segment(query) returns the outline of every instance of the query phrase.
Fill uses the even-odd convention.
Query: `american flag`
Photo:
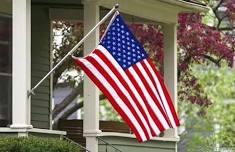
[[[119,13],[115,13],[115,14],[99,44],[90,54],[83,58],[75,58],[75,61],[87,75],[105,95],[115,109],[129,126],[135,135],[138,141],[142,142],[150,139],[167,129],[179,126],[179,121],[174,106],[160,75],[155,66],[143,48],[128,28]]]

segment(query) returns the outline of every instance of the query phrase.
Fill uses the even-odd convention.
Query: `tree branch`
[[[62,111],[76,98],[79,94],[82,96],[83,96],[83,83],[79,83],[77,87],[73,89],[71,93],[64,99],[63,100],[61,103],[55,105],[55,108],[53,109],[52,116],[53,119]]]
[[[213,11],[216,12],[221,5],[224,1],[225,0],[220,0],[218,4],[213,8]]]
[[[66,119],[71,115],[78,110],[83,107],[84,102],[83,100],[78,103],[76,102],[68,109],[59,117],[61,118],[56,119],[53,124],[53,128],[56,129],[59,119]],[[107,98],[102,94],[99,96],[99,100],[101,101]]]
[[[215,15],[218,20],[218,23],[216,27],[219,28],[219,27],[221,23],[224,18],[225,17],[220,18],[217,12],[218,10],[218,9],[224,1],[225,0],[220,0],[220,2],[212,9]]]
[[[82,83],[78,83],[80,84],[75,88],[72,91],[62,102],[54,106],[56,107],[53,110],[52,115],[52,119],[55,119],[58,115],[60,113],[71,103],[72,103],[75,98],[80,94],[82,97],[83,95],[83,87]],[[106,98],[102,93],[99,97],[99,100],[104,100]],[[69,117],[73,112],[74,112],[80,108],[82,107],[77,107],[75,108],[76,110],[72,112],[71,110],[72,113],[65,118]],[[69,111],[68,109],[67,111]]]
[[[207,59],[212,62],[217,66],[220,67],[220,61],[221,61],[223,57],[219,58],[218,60],[208,55],[204,55],[206,54],[202,55],[205,59]]]
[[[217,17],[218,21],[218,23],[216,27],[219,31],[220,27],[220,26],[222,22],[227,16],[226,15],[222,17],[221,18]],[[215,14],[216,16],[218,15],[216,14]]]
[[[82,101],[78,103],[76,102],[73,106],[63,113],[63,114],[60,118],[60,119],[64,119],[68,118],[68,117],[79,109],[83,107],[84,102]]]
[[[74,105],[70,107],[72,108],[70,108],[63,113],[63,115],[58,119],[66,119],[75,112],[79,109],[83,107],[83,105],[84,101],[82,100],[81,102],[77,103],[78,102],[74,103]],[[101,101],[105,99],[106,98],[102,93],[99,97],[100,102]]]
[[[186,57],[183,61],[184,63],[188,63],[191,59],[193,57],[190,56]],[[181,75],[181,71],[178,67],[177,73],[178,81]]]
[[[217,29],[220,31],[225,31],[234,30],[235,28],[235,27],[224,27],[222,28]]]
[[[82,101],[78,103],[76,102],[73,106],[63,113],[63,114],[60,118],[55,120],[53,124],[53,129],[59,129],[57,128],[58,124],[58,121],[61,119],[66,119],[67,118],[72,114],[79,109],[83,107],[83,101]]]

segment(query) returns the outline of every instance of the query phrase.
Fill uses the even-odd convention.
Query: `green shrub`
[[[53,138],[49,138],[37,137],[29,136],[31,137],[0,137],[0,152],[78,152],[80,151],[78,146],[73,143],[71,143],[67,141]]]

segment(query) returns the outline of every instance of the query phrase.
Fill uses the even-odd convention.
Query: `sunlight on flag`
[[[173,103],[157,69],[141,45],[130,31],[120,15],[116,12],[98,46],[90,54],[83,58],[75,58],[75,61],[103,93],[107,98],[115,109],[129,126],[137,138],[137,140],[141,142],[151,139],[167,129],[179,127],[179,122]]]

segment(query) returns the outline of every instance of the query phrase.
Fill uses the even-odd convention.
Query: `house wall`
[[[175,152],[176,146],[176,142],[174,141],[152,140],[147,142],[139,143],[137,142],[135,138],[131,138],[118,136],[101,136],[102,139],[111,144],[118,149],[124,152]],[[100,140],[99,141],[99,152],[107,151],[110,152],[116,152],[114,148],[110,146],[105,144]]]
[[[36,0],[32,0],[31,15],[31,46],[32,50],[31,51],[31,65],[31,86],[33,87],[49,72],[50,68],[50,57],[51,51],[50,53],[51,48],[50,44],[51,40],[51,19],[55,18],[52,13],[53,8],[60,8],[77,9],[81,7],[81,2],[79,1],[68,0],[70,1],[58,1]],[[49,77],[35,90],[35,95],[32,96],[31,101],[31,123],[34,128],[38,128],[49,129],[51,124],[51,94],[51,85]],[[77,16],[81,17],[80,13],[76,12],[74,15],[77,20]],[[67,14],[65,15],[72,16]],[[59,12],[54,12],[57,13]]]
[[[80,1],[73,5],[63,5],[59,3],[51,3],[48,1],[46,2],[42,1],[32,0],[31,15],[31,45],[32,50],[31,51],[31,79],[31,87],[35,86],[50,70],[50,57],[51,51],[50,53],[51,48],[50,44],[51,40],[51,20],[53,17],[51,13],[53,8],[76,8],[80,7]],[[49,129],[51,124],[51,92],[51,85],[49,77],[35,90],[35,95],[32,96],[31,101],[31,123],[34,128],[38,128]],[[78,16],[77,14],[73,16]]]
[[[45,76],[50,69],[50,27],[49,10],[48,6],[33,4],[31,9],[32,13],[31,15],[32,29],[31,33],[32,40],[31,45],[32,51],[31,61],[32,67],[31,65],[32,84],[31,82],[32,87],[35,86],[38,81]],[[50,101],[50,81],[48,77],[35,91],[36,95],[33,95],[31,99],[31,124],[36,128],[40,128],[49,129],[50,127],[50,112],[51,108]]]

